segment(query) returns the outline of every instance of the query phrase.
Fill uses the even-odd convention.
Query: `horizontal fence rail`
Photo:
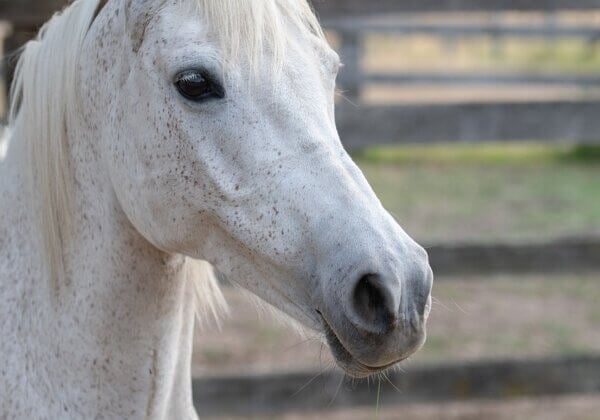
[[[600,102],[595,101],[581,102],[555,101],[553,102],[538,102],[482,103],[425,105],[343,105],[338,108],[337,119],[341,138],[347,148],[353,150],[360,150],[375,145],[421,143],[450,142],[519,141],[524,140],[563,143],[583,143],[600,144]]]
[[[196,409],[204,416],[265,416],[291,412],[317,411],[357,407],[374,407],[377,401],[383,406],[420,402],[466,401],[473,399],[504,399],[514,397],[600,393],[600,357],[581,357],[552,360],[526,360],[486,361],[416,368],[408,367],[403,372],[390,372],[388,376],[392,385],[382,379],[379,398],[377,396],[378,387],[373,382],[359,381],[354,383],[345,379],[341,373],[335,372],[318,373],[312,372],[274,375],[229,377],[198,379],[193,381],[193,396]]]
[[[600,9],[600,0],[453,0],[372,0],[368,1],[360,0],[311,0],[319,16],[326,18],[342,16],[361,16],[373,14],[401,13],[410,12],[501,11],[531,11],[552,12],[568,10],[589,10]],[[18,28],[37,28],[55,12],[67,4],[67,0],[0,0],[0,19],[9,20]]]
[[[600,27],[592,25],[559,25],[552,23],[529,25],[498,23],[493,22],[476,24],[456,24],[424,23],[402,19],[390,20],[375,20],[355,18],[328,20],[323,23],[327,28],[336,31],[353,33],[357,32],[386,33],[401,35],[425,34],[443,37],[456,37],[479,36],[502,37],[535,38],[553,39],[558,38],[580,38],[592,40],[600,39]]]
[[[494,273],[527,274],[536,273],[550,274],[594,272],[600,272],[600,239],[593,239],[565,239],[544,243],[464,244],[435,245],[427,248],[431,265],[436,275],[488,275]]]
[[[564,86],[581,86],[600,87],[600,76],[588,75],[581,76],[573,75],[545,74],[544,73],[530,74],[484,73],[448,73],[426,72],[407,72],[403,73],[372,73],[359,75],[362,83],[398,84],[461,85],[541,85]]]
[[[600,0],[594,0],[368,0],[311,0],[320,16],[327,17],[345,15],[361,15],[395,13],[416,12],[466,12],[489,11],[535,11],[552,12],[568,10],[591,10],[600,9]]]

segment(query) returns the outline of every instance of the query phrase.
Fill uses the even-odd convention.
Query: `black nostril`
[[[388,295],[385,291],[385,287],[382,283],[378,274],[367,274],[362,277],[355,286],[353,297],[353,304],[355,312],[361,319],[361,321],[372,327],[385,329],[391,326],[396,316],[394,309],[390,307],[392,304]]]

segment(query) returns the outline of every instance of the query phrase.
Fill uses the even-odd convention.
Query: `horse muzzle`
[[[433,275],[427,260],[427,253],[419,246],[417,251],[412,253],[411,264],[400,264],[401,269],[394,269],[394,264],[370,264],[357,271],[358,275],[351,275],[328,288],[330,296],[325,296],[327,304],[317,311],[321,319],[323,331],[332,353],[340,367],[353,377],[365,377],[386,369],[407,358],[421,348],[426,338],[426,323],[431,307],[431,291],[433,280]]]

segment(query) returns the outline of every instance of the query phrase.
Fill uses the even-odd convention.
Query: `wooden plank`
[[[448,38],[479,36],[531,38],[553,39],[560,38],[582,38],[594,41],[600,39],[600,25],[565,25],[543,24],[531,25],[496,23],[495,22],[471,24],[426,23],[413,20],[395,18],[391,19],[345,18],[341,19],[325,20],[323,23],[326,28],[341,32],[349,32],[353,33],[360,32],[381,33],[401,35],[428,34]]]
[[[563,239],[550,242],[530,243],[472,244],[452,244],[427,246],[432,268],[437,275],[488,275],[492,273],[503,273],[518,274],[541,273],[547,274],[568,273],[600,272],[600,239],[574,239]]]
[[[518,74],[496,73],[472,73],[463,74],[451,73],[445,74],[420,72],[418,73],[371,73],[360,76],[360,83],[408,84],[449,85],[530,85],[577,86],[600,86],[600,76],[582,76],[547,74]]]
[[[454,85],[544,85],[563,86],[567,85],[572,86],[600,86],[600,76],[582,76],[551,74],[529,74],[495,73],[457,73],[416,72],[412,73],[372,73],[360,75],[359,84],[368,83],[403,84]]]
[[[6,22],[0,21],[0,125],[4,124],[5,116],[7,113],[7,87],[5,81],[6,73],[6,69],[5,60],[1,58],[4,57],[4,39],[11,34],[12,28],[10,24]],[[1,128],[0,130],[0,138],[2,137]]]
[[[536,0],[450,0],[444,1],[432,0],[312,0],[319,15],[325,18],[330,18],[344,16],[360,16],[380,14],[415,12],[483,11],[506,11],[511,10],[551,12],[565,10],[589,10],[600,9],[600,0],[546,0],[542,1]],[[0,0],[0,19],[12,21],[17,31],[24,27],[31,28],[38,27],[50,17],[52,13],[67,4],[67,0]]]
[[[387,406],[419,402],[463,401],[477,399],[503,399],[528,396],[533,397],[572,394],[590,394],[600,392],[600,357],[561,358],[552,360],[521,360],[487,361],[420,367],[408,365],[402,370],[387,373],[393,386],[383,380],[377,397],[378,387],[365,380],[352,382],[337,371],[311,372],[256,376],[239,376],[199,379],[193,380],[193,397],[196,408],[203,416],[266,416],[294,412],[321,411],[355,407],[373,407],[374,401],[378,400],[380,405]]]
[[[337,118],[340,135],[346,147],[351,150],[358,150],[375,145],[415,143],[509,141],[520,141],[524,140],[550,142],[587,143],[599,144],[600,140],[600,102],[593,101],[585,102],[551,101],[552,102],[510,103],[484,103],[417,105],[375,106],[342,104],[338,107]]]
[[[316,10],[320,16],[325,17],[351,16],[411,12],[462,12],[485,11],[508,11],[512,10],[527,11],[538,11],[551,12],[565,10],[589,10],[600,9],[600,0],[467,0],[368,0],[312,0]]]

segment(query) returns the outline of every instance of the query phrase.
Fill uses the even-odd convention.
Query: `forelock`
[[[311,7],[306,0],[194,0],[199,11],[220,43],[224,57],[229,64],[234,64],[242,60],[258,65],[265,53],[274,58],[271,62],[271,66],[277,66],[283,61],[290,34],[288,25],[291,25],[301,33],[306,35],[324,39],[324,35],[319,23]]]

